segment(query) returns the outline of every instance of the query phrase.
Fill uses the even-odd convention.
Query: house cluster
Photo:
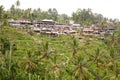
[[[19,28],[23,28],[27,26],[25,25],[29,25],[30,28],[34,30],[33,31],[39,34],[42,34],[48,36],[58,36],[62,34],[73,34],[77,33],[77,31],[72,29],[70,26],[64,24],[60,24],[52,20],[46,19],[45,19],[41,21],[36,21],[22,20],[11,20],[9,21],[9,25],[15,27]]]
[[[97,36],[103,36],[107,33],[111,34],[116,30],[113,28],[100,28],[102,27],[98,24],[95,24],[91,26],[83,27],[79,24],[72,24],[69,26],[65,24],[59,24],[59,23],[52,20],[46,19],[45,19],[41,21],[31,21],[23,19],[19,20],[10,20],[9,22],[10,26],[16,27],[16,26],[20,28],[22,28],[26,26],[27,25],[29,25],[30,28],[34,30],[34,32],[39,33],[37,34],[42,34],[48,36],[58,36],[62,34],[75,34],[79,32],[79,31],[83,34],[81,35],[88,36],[94,36],[92,35]]]
[[[100,25],[96,24],[88,27],[84,27],[82,31],[83,35],[86,36],[94,36],[92,35],[97,36],[104,37],[106,33],[107,34],[113,34],[113,33],[115,30],[115,28],[111,27],[102,28]]]

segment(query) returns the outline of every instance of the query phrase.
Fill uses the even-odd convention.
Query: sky
[[[99,13],[101,14],[105,17],[112,18],[112,19],[117,18],[120,20],[120,9],[119,11],[120,0],[19,0],[20,2],[20,7],[18,8],[25,9],[30,8],[35,9],[39,8],[43,10],[43,11],[47,11],[50,8],[56,8],[59,14],[65,13],[66,14],[70,16],[71,16],[72,12],[74,12],[79,8],[83,9],[86,8],[84,9],[90,8],[93,10],[91,11],[95,13]],[[13,3],[14,5],[17,0],[0,0],[0,5],[3,5],[4,6],[6,10],[10,8]]]

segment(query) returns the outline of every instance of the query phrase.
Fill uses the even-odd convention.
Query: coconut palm
[[[71,47],[73,51],[72,55],[73,55],[74,58],[77,54],[78,48],[78,44],[79,46],[77,39],[76,40],[75,36],[72,36],[72,40]]]
[[[3,24],[3,14],[4,10],[3,6],[0,6],[0,32],[1,32]]]
[[[84,56],[82,56],[82,53],[78,53],[76,57],[77,58],[74,58],[70,59],[69,63],[67,68],[69,68],[65,71],[68,71],[66,72],[72,76],[71,79],[74,80],[79,80],[77,79],[81,80],[94,79],[101,80],[100,76],[92,69],[89,67],[88,62]]]
[[[18,17],[18,7],[20,6],[20,2],[21,1],[17,0],[15,4],[16,6],[16,15],[17,13],[16,17]]]
[[[18,0],[17,0],[15,4],[16,6],[17,9],[20,5],[20,1]]]
[[[2,19],[3,15],[3,11],[4,9],[2,5],[0,5],[0,19]]]
[[[43,58],[49,58],[49,54],[50,56],[49,51],[49,44],[50,43],[46,42],[44,43],[43,44]]]

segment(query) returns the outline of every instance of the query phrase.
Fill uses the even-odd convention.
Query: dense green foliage
[[[109,36],[104,39],[106,40],[102,40],[95,38],[91,38],[87,37],[81,40],[77,39],[77,38],[70,35],[62,35],[58,37],[47,37],[38,35],[30,36],[30,35],[12,28],[8,27],[5,26],[2,30],[1,34],[0,35],[0,80],[79,80],[96,80],[94,79],[101,80],[111,80],[111,79],[115,80],[119,80],[120,78],[120,61],[119,63],[120,57],[120,45],[119,39],[120,41],[120,36],[119,32],[116,32],[113,36]]]
[[[73,18],[73,20],[74,20],[78,23],[82,24],[83,25],[89,25],[97,23],[101,23],[104,19],[104,18],[101,14],[97,14],[92,12],[91,9],[87,8],[89,9],[85,9],[81,10],[83,9],[78,9],[77,11],[72,14]]]

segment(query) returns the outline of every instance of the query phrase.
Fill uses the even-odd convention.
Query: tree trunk
[[[31,74],[29,72],[29,80],[31,80]]]
[[[9,71],[10,75],[11,75],[11,61],[12,49],[12,42],[10,40],[10,46],[9,59]],[[10,80],[11,79],[13,78],[10,76]]]

